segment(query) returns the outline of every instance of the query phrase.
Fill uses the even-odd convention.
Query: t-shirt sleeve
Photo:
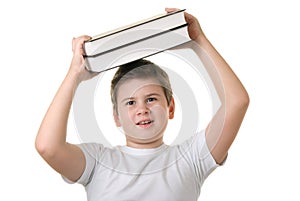
[[[202,132],[197,133],[192,137],[182,144],[182,153],[184,154],[184,158],[188,161],[193,168],[198,179],[200,183],[203,183],[204,181],[210,174],[212,172],[219,166],[216,162],[211,154],[206,142],[205,131],[200,131]]]
[[[76,145],[83,151],[85,158],[86,162],[85,169],[83,173],[79,179],[75,182],[81,184],[85,186],[89,183],[93,175],[93,173],[100,155],[103,151],[104,148],[103,145],[95,143],[85,143],[81,144]],[[64,180],[68,183],[74,183],[66,178],[67,177],[62,176]]]

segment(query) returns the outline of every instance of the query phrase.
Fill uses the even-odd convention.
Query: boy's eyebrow
[[[149,94],[148,94],[144,97],[157,96],[162,96],[158,93],[151,93]]]
[[[158,93],[151,93],[149,94],[148,94],[144,97],[158,96],[162,96]],[[126,101],[135,99],[135,97],[129,97],[127,98],[123,98],[125,99],[121,100],[121,102],[125,102]]]
[[[124,98],[124,99],[120,101],[123,102],[134,99],[134,97],[130,97],[126,98]]]

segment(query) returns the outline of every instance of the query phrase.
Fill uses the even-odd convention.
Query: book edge
[[[90,61],[87,61],[87,60],[95,58],[96,57],[87,57],[85,62],[87,62],[86,64],[87,71],[88,70],[92,72],[102,72],[107,71],[114,68],[119,66],[119,64],[116,66],[114,65],[108,68],[102,68],[98,67],[96,68],[91,66],[89,62]],[[163,49],[159,51],[154,52],[156,53],[149,54],[146,56],[140,57],[142,58],[146,58],[153,55],[157,54],[161,52],[163,52],[171,48],[173,48],[183,44],[187,42],[191,41],[190,37],[189,39],[181,43],[176,44],[164,49]],[[188,37],[188,32],[186,32],[186,36]],[[170,33],[171,32],[168,32],[164,34]],[[175,31],[178,29],[173,30]],[[101,56],[101,55],[102,54],[98,55]],[[183,28],[182,26],[181,28]],[[101,69],[103,70],[100,70]]]
[[[153,35],[148,36],[138,40],[122,45],[111,49],[107,50],[106,51],[91,55],[84,55],[84,57],[96,57],[100,55],[105,54],[107,53],[115,50],[118,49],[131,45],[135,43],[137,43],[141,41],[146,40],[150,38],[158,36],[166,33],[169,32],[179,29],[183,27],[187,27],[189,25],[186,23],[180,25],[169,29],[158,33]]]
[[[180,10],[168,13],[164,13],[153,16],[137,22],[120,27],[94,36],[89,40],[85,41],[88,42],[92,42],[105,37],[130,29],[156,20],[172,15],[185,11],[187,9],[182,9]]]

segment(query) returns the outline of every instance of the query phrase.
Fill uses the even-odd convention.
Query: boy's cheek
[[[121,124],[118,114],[114,111],[113,115],[114,119],[114,121],[117,127],[121,127]]]
[[[163,105],[158,104],[153,106],[150,108],[150,110],[151,112],[157,114],[165,116],[167,114],[168,110],[168,108],[166,107],[161,106]]]
[[[120,123],[121,124],[125,123],[126,124],[133,122],[134,116],[133,112],[127,109],[120,111],[118,117],[118,119]]]
[[[118,127],[122,127],[123,124],[127,124],[133,121],[131,119],[131,115],[132,116],[130,111],[126,106],[125,108],[119,107],[118,110],[118,115],[115,111],[114,114],[114,120],[117,126]]]

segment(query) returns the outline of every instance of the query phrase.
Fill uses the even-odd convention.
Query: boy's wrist
[[[198,36],[194,41],[200,45],[201,46],[207,42],[208,40],[204,34],[202,34]]]
[[[76,85],[75,87],[77,87],[80,83],[81,81],[80,76],[81,78],[81,73],[72,69],[69,69],[69,70],[66,76],[66,80],[68,80]]]

